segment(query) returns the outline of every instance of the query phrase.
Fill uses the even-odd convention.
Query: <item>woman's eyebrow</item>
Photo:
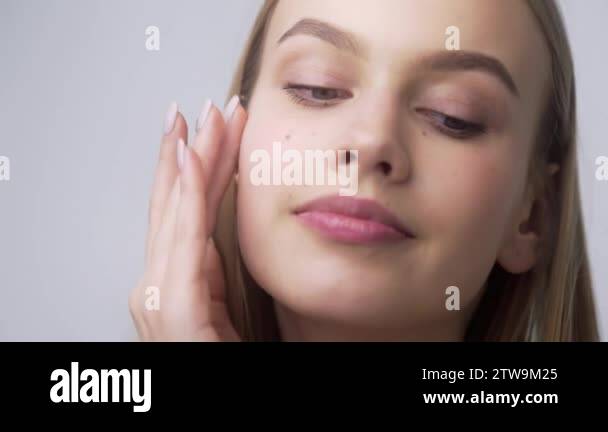
[[[513,79],[504,64],[494,57],[472,51],[451,51],[447,50],[425,55],[416,62],[418,66],[428,69],[453,71],[462,70],[479,70],[490,74],[500,80],[514,96],[519,96],[519,92]],[[289,38],[298,35],[307,35],[315,37],[328,43],[339,49],[363,58],[367,58],[367,51],[354,34],[336,27],[331,24],[311,18],[305,18],[300,20],[280,37],[276,44],[280,44]]]
[[[426,69],[454,71],[461,70],[479,70],[487,73],[499,79],[508,89],[513,95],[519,97],[519,91],[511,75],[505,65],[496,58],[478,52],[468,51],[447,51],[439,51],[423,57],[417,61],[418,65]]]
[[[314,19],[306,18],[299,21],[282,35],[276,44],[280,44],[289,38],[298,35],[307,35],[315,37],[329,43],[340,50],[346,51],[360,57],[365,57],[365,51],[354,35],[346,31],[339,29],[331,24]]]

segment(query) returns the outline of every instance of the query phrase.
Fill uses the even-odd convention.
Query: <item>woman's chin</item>
[[[386,282],[347,277],[334,277],[340,273],[328,274],[323,274],[312,269],[300,279],[294,279],[293,283],[281,285],[282,288],[270,293],[277,301],[290,311],[299,315],[329,320],[338,320],[342,322],[357,322],[376,321],[379,315],[389,313],[399,301],[395,287],[386,286]]]

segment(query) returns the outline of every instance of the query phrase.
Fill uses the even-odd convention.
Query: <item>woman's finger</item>
[[[162,279],[167,265],[175,233],[175,229],[178,205],[179,204],[181,183],[178,175],[174,181],[164,210],[158,231],[151,241],[151,245],[149,251],[148,268],[152,277]],[[181,146],[183,142],[178,141],[177,147]]]
[[[167,292],[165,296],[171,295],[183,302],[203,302],[197,304],[208,304],[209,293],[202,289],[208,285],[204,282],[205,274],[204,261],[207,248],[208,238],[206,230],[206,206],[204,176],[203,167],[197,153],[185,146],[179,181],[180,185],[180,193],[177,211],[174,238],[167,271],[167,286],[171,286],[171,293]],[[200,317],[203,321],[206,317]]]
[[[158,163],[153,184],[149,207],[149,225],[146,243],[146,255],[149,257],[151,243],[159,229],[165,208],[178,171],[176,158],[177,156],[177,143],[180,138],[187,143],[187,124],[184,118],[179,111],[176,103],[172,103],[166,115],[164,133],[162,140]]]
[[[209,185],[207,193],[208,207],[208,228],[212,231],[215,225],[218,210],[223,197],[236,171],[238,161],[240,145],[247,118],[247,113],[239,102],[238,98],[236,95],[228,105],[225,113],[227,124],[217,162],[214,168],[213,180]]]
[[[211,187],[215,179],[215,172],[218,159],[222,157],[220,148],[224,136],[226,132],[225,122],[222,114],[215,105],[208,101],[202,111],[197,121],[197,125],[196,134],[193,140],[191,147],[197,154],[204,168],[205,184]]]

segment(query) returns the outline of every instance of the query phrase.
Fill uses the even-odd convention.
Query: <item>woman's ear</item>
[[[533,268],[537,261],[541,234],[540,224],[542,224],[545,216],[542,213],[542,207],[543,196],[529,196],[524,203],[522,210],[514,228],[514,232],[506,238],[504,243],[498,253],[497,262],[507,271],[514,274],[518,274],[526,272]],[[548,180],[559,170],[559,166],[555,164],[548,164],[547,171]]]
[[[532,228],[531,219],[536,202],[527,205],[522,214],[513,233],[506,238],[505,242],[499,251],[497,259],[498,263],[507,271],[514,274],[519,274],[530,270],[536,264],[537,258],[537,251],[540,237],[538,233]]]

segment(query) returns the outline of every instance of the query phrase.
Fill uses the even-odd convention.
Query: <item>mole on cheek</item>
[[[285,141],[289,141],[291,138],[293,133],[293,129],[291,130],[285,135],[284,139]]]

